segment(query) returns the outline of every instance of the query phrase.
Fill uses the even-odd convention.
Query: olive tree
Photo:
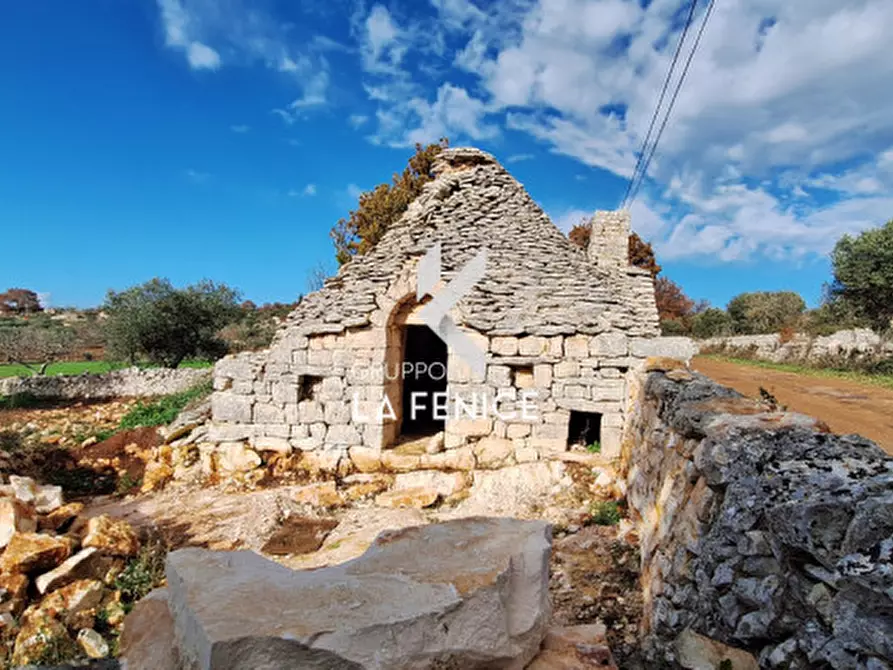
[[[187,358],[217,359],[227,352],[226,342],[219,335],[221,329],[240,318],[239,293],[223,284],[206,281],[180,289],[175,288],[168,279],[156,279],[120,292],[109,291],[102,310],[108,315],[105,324],[108,352],[110,356],[133,363],[142,358],[167,367],[176,367]]]
[[[854,237],[845,234],[836,244],[831,256],[834,278],[831,288],[831,295],[843,300],[871,322],[878,330],[887,330],[893,318],[893,219],[881,227],[868,230]]]

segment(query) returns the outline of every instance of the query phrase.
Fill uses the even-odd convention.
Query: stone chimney
[[[591,220],[591,233],[588,254],[589,259],[598,266],[607,268],[626,267],[628,263],[628,242],[631,226],[631,219],[629,211],[625,210],[607,211],[601,210],[596,212]]]

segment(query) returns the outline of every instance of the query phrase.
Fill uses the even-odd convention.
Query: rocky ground
[[[642,600],[637,584],[638,552],[629,523],[612,518],[603,526],[593,524],[592,500],[599,496],[592,467],[581,463],[533,463],[485,472],[382,472],[350,475],[333,479],[295,467],[286,457],[273,457],[249,476],[223,480],[211,486],[169,481],[177,468],[189,467],[165,441],[188,449],[193,422],[186,419],[172,429],[129,431],[101,441],[92,437],[114,427],[132,404],[120,402],[0,411],[0,433],[18,442],[5,458],[4,473],[26,472],[45,482],[52,473],[54,481],[75,482],[73,497],[85,506],[64,532],[69,554],[89,548],[83,544],[90,518],[119,520],[137,536],[159,538],[159,546],[199,546],[214,549],[251,549],[294,569],[334,565],[360,555],[381,531],[477,515],[494,515],[549,519],[555,526],[550,588],[556,625],[601,624],[620,667],[636,667],[636,636]],[[125,600],[112,574],[104,576],[100,605]],[[106,627],[106,616],[97,612],[91,622],[113,652],[117,631]],[[67,639],[74,644],[92,634],[66,626]],[[116,556],[119,569],[135,556]],[[32,589],[31,606],[42,601]],[[12,638],[10,649],[14,655],[16,638]]]

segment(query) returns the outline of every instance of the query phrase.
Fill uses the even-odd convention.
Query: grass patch
[[[595,525],[604,526],[610,526],[617,525],[620,521],[622,517],[620,505],[617,501],[599,501],[591,503],[590,510],[590,523]]]
[[[601,453],[601,445],[599,441],[595,441],[587,446],[586,450],[590,453],[596,454]]]
[[[168,424],[175,419],[185,406],[194,400],[210,395],[212,389],[211,382],[207,381],[183,392],[161,397],[145,404],[141,401],[122,418],[118,429],[125,430],[143,427],[150,427]]]
[[[749,366],[757,368],[786,372],[821,378],[828,378],[841,379],[858,383],[886,388],[893,389],[893,375],[883,374],[873,374],[833,368],[819,368],[787,363],[780,363],[744,358],[740,358],[716,354],[705,354],[700,357],[711,360]]]
[[[130,367],[130,363],[120,362],[96,361],[68,361],[49,364],[45,376],[69,375],[76,375],[84,373],[92,373],[99,374]],[[35,374],[33,370],[25,366],[17,364],[1,364],[0,369],[0,378],[22,376],[31,376]],[[183,361],[178,367],[183,368],[200,369],[212,366],[214,362],[201,360]],[[158,367],[149,364],[138,364],[137,367],[144,368]]]

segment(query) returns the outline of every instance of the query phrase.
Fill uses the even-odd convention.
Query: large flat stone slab
[[[521,669],[536,655],[549,618],[548,565],[551,547],[551,528],[546,522],[477,517],[383,532],[362,556],[337,566],[308,571],[293,571],[252,552],[217,552],[189,548],[170,553],[167,564],[168,600],[182,659],[189,666],[205,670],[265,669],[317,667],[402,670],[441,667]]]

